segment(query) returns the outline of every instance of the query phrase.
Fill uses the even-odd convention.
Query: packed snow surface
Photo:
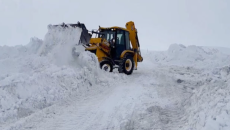
[[[87,52],[79,44],[78,46],[81,29],[74,29],[48,28],[48,31],[43,40],[36,38],[32,38],[29,44],[25,46],[16,46],[12,47],[4,46],[0,46],[0,129],[3,130],[39,130],[65,130],[69,129],[90,130],[94,129],[101,130],[109,129],[114,130],[129,130],[133,129],[156,130],[230,130],[230,55],[227,48],[204,47],[198,46],[186,46],[179,44],[172,44],[167,51],[158,52],[152,51],[142,51],[142,55],[144,59],[143,63],[138,63],[138,70],[135,70],[131,76],[118,73],[116,69],[111,73],[107,73],[99,69],[97,58],[94,54]]]

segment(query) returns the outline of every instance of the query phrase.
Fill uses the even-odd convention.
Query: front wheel
[[[122,60],[119,67],[119,72],[122,73],[123,72],[128,75],[132,74],[134,68],[134,64],[133,57],[130,55],[126,55]]]
[[[100,68],[105,71],[110,72],[114,71],[113,70],[113,65],[108,61],[103,61],[101,62],[100,63]]]

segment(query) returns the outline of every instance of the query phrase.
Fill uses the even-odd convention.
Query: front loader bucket
[[[77,27],[82,29],[81,36],[80,37],[79,44],[88,45],[91,38],[92,34],[88,33],[88,31],[84,24],[79,22],[76,24],[65,24],[65,23],[58,25],[51,25],[52,27],[56,27],[60,26],[66,28],[70,27],[77,28]]]

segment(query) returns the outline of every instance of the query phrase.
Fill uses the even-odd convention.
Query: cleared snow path
[[[102,92],[94,95],[78,98],[78,100],[72,99],[69,103],[65,102],[56,106],[53,106],[44,110],[41,115],[33,114],[37,116],[31,115],[25,122],[25,126],[20,127],[16,126],[15,129],[38,129],[45,130],[43,129],[50,130],[59,130],[77,129],[82,130],[89,129],[120,129],[120,124],[125,121],[126,121],[127,117],[131,116],[133,114],[135,107],[141,105],[141,101],[140,98],[144,91],[141,86],[134,85],[128,84],[118,84],[117,87],[111,88],[106,90],[106,89]]]
[[[184,124],[185,119],[182,118],[185,112],[181,105],[185,98],[189,93],[184,92],[184,88],[176,82],[176,81],[171,74],[170,76],[167,68],[161,67],[162,69],[154,70],[155,66],[150,69],[146,69],[147,66],[140,65],[140,70],[133,73],[133,75],[126,77],[127,79],[122,81],[111,87],[103,89],[97,92],[90,92],[85,96],[79,97],[75,97],[66,101],[61,102],[23,119],[9,127],[6,129],[16,129],[53,130],[89,130],[93,129],[100,130],[107,130],[148,129],[177,129],[181,127],[180,125]]]
[[[126,116],[132,114],[133,112],[134,107],[138,104],[138,98],[141,94],[142,92],[140,87],[135,87],[137,88],[133,89],[132,86],[120,86],[118,87],[113,89],[113,91],[109,91],[103,94],[95,95],[78,103],[74,103],[74,104],[64,109],[66,110],[60,115],[54,116],[54,119],[50,120],[50,119],[44,123],[39,124],[37,127],[40,129],[55,129],[59,130],[67,129],[65,130],[77,129],[81,130],[102,129],[119,129],[119,126],[121,122],[127,118]]]
[[[151,129],[156,130],[194,130],[198,129],[209,130],[216,129],[227,130],[229,125],[229,95],[229,86],[227,89],[228,82],[224,81],[217,75],[211,75],[199,69],[188,67],[171,66],[163,65],[156,65],[149,66],[151,63],[140,65],[139,70],[133,73],[133,75],[125,77],[125,80],[122,80],[113,86],[100,88],[100,91],[91,91],[86,95],[73,97],[35,113],[14,123],[10,126],[4,127],[8,130],[14,130],[18,129],[23,130],[77,130],[89,130],[93,129],[100,130],[137,130],[142,129],[147,130]],[[222,91],[223,88],[227,91]],[[210,89],[209,92],[205,90]]]

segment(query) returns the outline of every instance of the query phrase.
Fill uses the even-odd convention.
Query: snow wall
[[[148,56],[149,60],[153,62],[154,64],[157,63],[168,65],[173,65],[185,67],[193,67],[203,69],[210,69],[222,67],[230,65],[230,53],[230,49],[225,48],[225,49],[218,48],[212,47],[205,47],[192,45],[190,46],[185,46],[181,44],[171,44],[168,49],[167,51],[156,52],[156,51],[149,51],[144,52],[144,55]],[[225,51],[228,50],[229,50],[229,51]]]
[[[78,43],[81,31],[80,27],[77,29],[71,28],[67,29],[59,28],[52,28],[48,27],[48,31],[43,40],[36,38],[31,38],[30,43],[24,46],[13,46],[15,47],[3,46],[0,47],[0,124],[5,122],[17,120],[17,119],[28,115],[36,111],[51,105],[58,101],[78,95],[85,95],[88,91],[92,91],[95,89],[112,86],[116,79],[121,81],[121,77],[116,74],[107,73],[100,70],[97,58],[94,54],[84,51],[84,48],[80,45]],[[77,58],[72,55],[72,50],[75,45],[76,51],[81,52]]]

